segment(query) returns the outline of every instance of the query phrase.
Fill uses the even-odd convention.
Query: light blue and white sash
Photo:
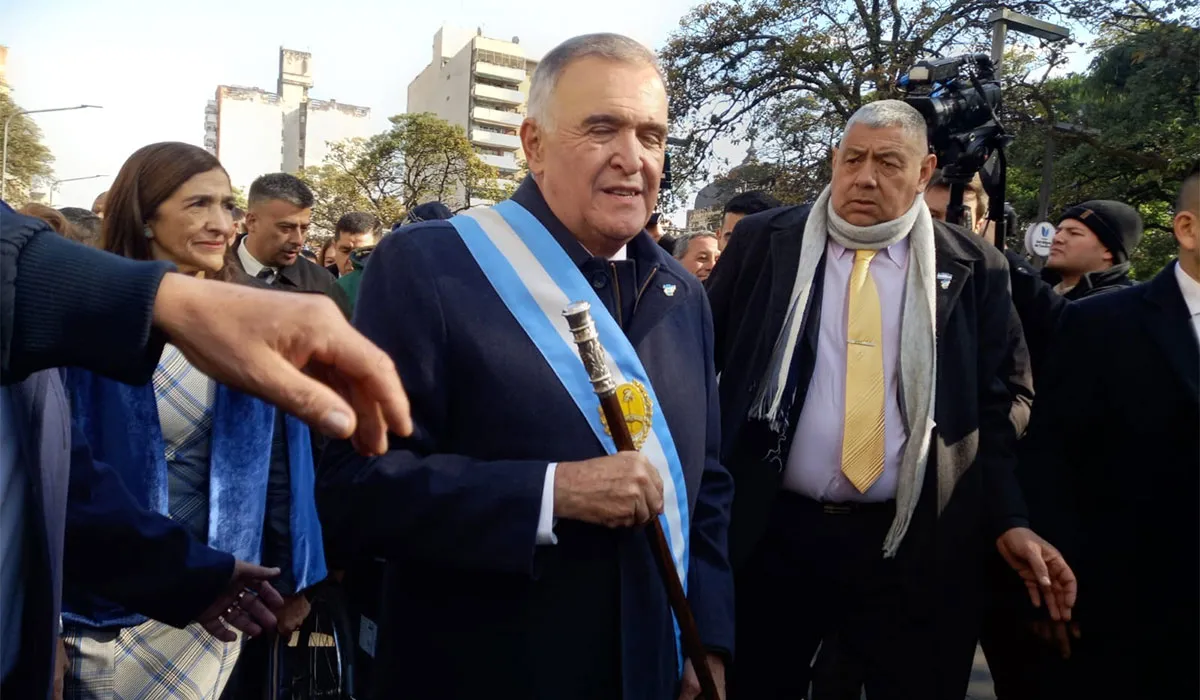
[[[526,209],[509,199],[490,208],[467,211],[450,221],[505,305],[526,332],[564,386],[603,447],[611,454],[616,448],[602,421],[600,406],[562,311],[576,301],[589,301],[610,372],[616,385],[637,381],[643,385],[659,414],[653,421],[640,452],[655,466],[663,480],[664,510],[660,517],[677,571],[686,591],[689,555],[690,524],[687,491],[680,459],[656,394],[637,353],[618,324],[594,292],[587,280],[550,232]],[[682,670],[682,655],[677,622],[675,626],[677,659]]]

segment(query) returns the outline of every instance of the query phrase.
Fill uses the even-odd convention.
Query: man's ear
[[[243,222],[247,233],[251,232],[256,223],[256,215],[252,212],[248,211]]]
[[[1176,214],[1173,223],[1173,231],[1178,244],[1185,250],[1196,250],[1200,243],[1200,220],[1194,212],[1184,210]]]
[[[543,151],[546,133],[544,127],[535,120],[528,118],[523,121],[519,133],[528,171],[537,178],[544,170],[544,162]]]
[[[935,154],[928,154],[921,160],[920,174],[918,192],[924,193],[927,188],[937,164],[937,158]]]

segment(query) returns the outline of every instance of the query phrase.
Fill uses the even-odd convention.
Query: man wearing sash
[[[732,578],[725,550],[732,480],[718,462],[719,424],[710,311],[702,286],[643,231],[657,199],[666,144],[667,102],[662,74],[651,51],[622,35],[587,35],[567,41],[544,57],[534,77],[521,138],[531,174],[510,200],[445,221],[420,222],[383,239],[365,273],[355,325],[395,360],[412,402],[416,429],[411,439],[392,438],[389,452],[373,459],[356,458],[348,445],[332,448],[321,465],[321,512],[332,557],[383,557],[391,562],[375,662],[382,670],[378,697],[673,700],[697,695],[692,669],[682,661],[675,624],[642,525],[659,517],[719,685],[733,649]],[[589,302],[638,451],[617,454],[561,311],[576,300]]]

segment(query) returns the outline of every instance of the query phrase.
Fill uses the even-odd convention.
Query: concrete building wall
[[[281,48],[277,87],[283,119],[283,155],[282,166],[285,172],[296,172],[304,166],[303,154],[306,130],[305,118],[306,114],[305,106],[308,100],[308,90],[313,84],[311,69],[311,54]]]
[[[432,61],[410,84],[408,90],[408,113],[431,112],[451,123],[462,126],[484,162],[497,168],[502,177],[512,178],[525,160],[519,142],[518,131],[525,112],[531,75],[538,62],[527,55],[516,37],[511,41],[483,36],[481,32],[444,26],[434,35]]]
[[[226,167],[235,186],[247,188],[253,180],[262,174],[281,171],[293,173],[308,165],[320,165],[328,152],[327,142],[370,135],[368,108],[309,98],[309,90],[313,85],[312,58],[309,53],[280,48],[279,71],[275,93],[256,88],[218,86],[215,100],[206,105],[205,128],[205,146],[215,153]]]
[[[408,85],[407,113],[432,113],[452,124],[467,128],[469,120],[471,73],[470,34],[455,54],[443,55],[452,44],[441,39],[444,33],[456,31],[449,28],[442,28],[435,37],[433,61]],[[455,35],[454,39],[462,39],[461,35]]]
[[[325,158],[329,151],[329,144],[351,138],[370,138],[369,110],[351,105],[340,104],[334,101],[309,100],[307,104],[303,167],[318,167],[323,164]]]
[[[204,148],[213,155],[217,155],[218,137],[218,113],[219,111],[217,99],[207,101],[205,109],[205,125]]]
[[[474,30],[458,27],[443,25],[435,35],[434,40],[434,58],[450,58],[458,54],[463,48],[467,47],[478,34],[478,30]]]
[[[469,125],[471,100],[470,87],[472,83],[472,53],[469,44],[454,56],[444,68],[440,86],[442,109],[439,113],[442,118],[451,123],[467,129]]]
[[[244,190],[260,175],[281,170],[282,161],[282,114],[277,95],[257,89],[221,86],[217,94],[217,134],[216,155],[229,174],[233,185]]]

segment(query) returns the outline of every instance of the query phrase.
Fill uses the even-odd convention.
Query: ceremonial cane
[[[562,312],[568,323],[595,392],[599,398],[603,413],[618,451],[638,451],[630,434],[616,391],[616,386],[607,367],[604,351],[600,343],[588,302],[581,301],[571,305]],[[655,514],[645,532],[671,607],[679,626],[683,651],[692,662],[705,700],[719,700],[720,696],[707,663],[706,652],[672,558],[662,525]]]

